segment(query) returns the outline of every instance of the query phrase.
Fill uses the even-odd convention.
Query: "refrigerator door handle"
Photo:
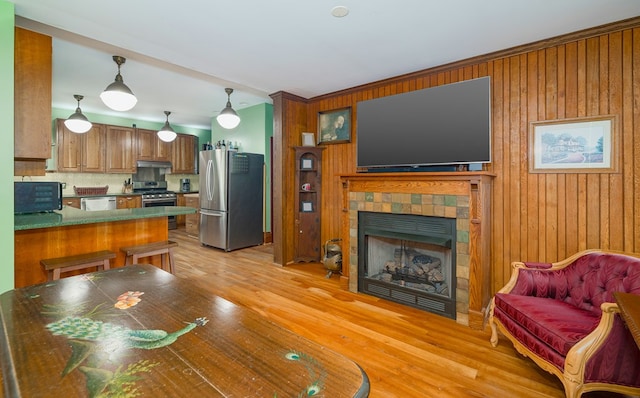
[[[217,212],[213,212],[206,210],[200,209],[200,213],[203,215],[209,216],[222,217],[223,215],[223,213]]]
[[[213,200],[213,192],[212,181],[211,181],[213,177],[213,162],[212,160],[208,160],[206,170],[206,189],[207,197],[209,201]]]

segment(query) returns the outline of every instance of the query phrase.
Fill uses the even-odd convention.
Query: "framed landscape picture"
[[[351,107],[350,107],[324,112],[319,112],[318,117],[318,143],[321,144],[346,143],[350,142],[351,138]]]
[[[617,118],[611,114],[605,116],[587,117],[536,122],[530,123],[529,136],[529,172],[534,173],[556,173],[563,172],[586,173],[618,173],[619,140],[617,136]]]

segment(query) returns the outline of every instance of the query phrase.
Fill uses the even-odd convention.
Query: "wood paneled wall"
[[[284,156],[283,178],[292,180],[294,168],[289,159],[292,145],[299,145],[302,131],[317,132],[317,112],[352,106],[352,143],[328,145],[323,155],[322,241],[341,236],[341,187],[338,175],[355,172],[357,101],[365,100],[485,76],[492,76],[492,161],[487,170],[496,174],[493,187],[491,256],[492,260],[492,288],[494,292],[504,285],[511,274],[511,261],[558,261],[582,249],[597,248],[640,253],[640,17],[627,20],[456,63],[393,78],[307,100],[298,99],[278,111],[274,101],[274,122],[280,116],[281,129],[275,128],[275,139],[285,142],[282,154],[274,153],[276,158]],[[620,173],[572,173],[535,174],[528,171],[529,151],[528,134],[530,122],[610,114],[618,117],[618,127]],[[274,244],[287,247],[285,238],[292,232],[292,206],[280,206],[274,201],[274,212],[284,211],[281,216],[283,233],[278,238],[274,227]],[[295,121],[287,120],[288,108],[297,109]],[[395,143],[390,137],[389,150],[400,148],[404,143]],[[287,252],[282,259],[284,264],[292,258]],[[304,112],[307,121],[299,123]],[[291,194],[283,189],[284,196]]]

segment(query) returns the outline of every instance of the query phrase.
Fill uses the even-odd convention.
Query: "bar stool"
[[[178,246],[178,243],[173,241],[168,240],[166,241],[156,242],[145,244],[125,247],[121,247],[120,250],[125,253],[125,266],[137,263],[138,259],[141,258],[157,255],[161,255],[162,269],[175,275],[175,266],[173,256],[173,248]]]
[[[106,250],[95,252],[47,259],[43,259],[39,262],[46,272],[48,281],[59,280],[61,276],[61,273],[78,270],[81,270],[93,267],[97,267],[97,271],[110,269],[110,264],[109,260],[116,257],[116,253]]]

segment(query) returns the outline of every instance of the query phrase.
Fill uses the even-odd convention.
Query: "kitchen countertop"
[[[58,227],[82,224],[87,224],[128,220],[191,214],[196,212],[196,208],[179,206],[165,206],[110,210],[100,211],[86,211],[71,207],[65,206],[62,210],[46,213],[19,214],[14,216],[14,231],[42,228]]]

